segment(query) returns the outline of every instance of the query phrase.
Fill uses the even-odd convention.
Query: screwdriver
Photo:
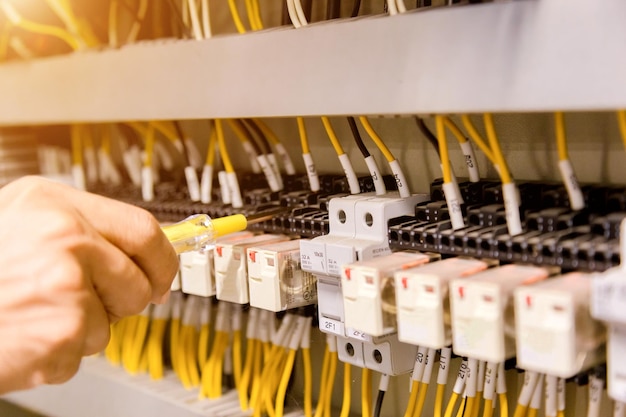
[[[193,251],[204,250],[209,248],[215,244],[217,238],[229,234],[245,230],[249,224],[261,222],[272,218],[273,213],[265,213],[259,216],[253,216],[249,218],[241,214],[231,215],[219,218],[211,219],[207,214],[195,214],[177,223],[171,225],[163,226],[162,230],[178,254]]]

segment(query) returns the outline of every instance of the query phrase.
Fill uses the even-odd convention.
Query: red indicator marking
[[[215,250],[218,255],[218,256],[222,257],[222,249],[224,249],[220,246],[216,246]]]
[[[429,285],[425,286],[425,291],[428,293],[433,293],[435,292],[435,288],[432,286]]]
[[[458,289],[459,295],[463,300],[464,297],[464,287],[459,287]]]
[[[558,312],[561,312],[565,310],[565,308],[564,307],[559,305],[555,305],[554,307],[553,305],[553,309]]]
[[[256,262],[256,251],[249,251],[249,257],[252,262]]]
[[[350,269],[348,268],[344,269],[344,271],[345,274],[347,279],[350,280],[351,278],[350,274],[350,270]]]
[[[493,302],[494,300],[492,296],[488,295],[484,295],[483,298],[484,301],[487,302]]]
[[[526,302],[528,308],[529,306],[529,309],[532,305],[532,298],[530,296],[526,296]]]
[[[372,285],[374,284],[374,280],[373,277],[369,276],[366,276],[365,278],[366,282],[368,285]]]
[[[408,279],[407,277],[403,277],[401,280],[402,286],[404,290],[408,289]]]

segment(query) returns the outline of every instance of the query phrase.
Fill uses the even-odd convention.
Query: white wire
[[[397,8],[399,12],[399,13],[403,13],[407,11],[405,4],[404,5],[404,0],[395,0],[396,2]]]
[[[301,0],[293,0],[297,15],[301,24],[301,26],[305,26],[308,25],[308,22],[301,3]]]
[[[295,28],[300,28],[302,25],[297,14],[297,13],[295,5],[295,0],[286,0],[287,7],[289,16],[292,23]]]
[[[201,27],[199,18],[197,5],[195,0],[187,0],[192,27],[195,39],[199,40],[203,39],[203,35]]]
[[[398,9],[397,5],[396,0],[387,0],[387,5],[389,14],[392,15],[397,15],[398,13]]]
[[[201,7],[202,5],[202,25],[204,34],[204,38],[207,39],[212,37],[212,33],[210,21],[210,17],[209,0],[202,0]]]
[[[588,408],[587,417],[600,417],[600,412],[601,400],[603,392],[603,381],[599,378],[595,376],[591,376],[589,383],[589,393]]]

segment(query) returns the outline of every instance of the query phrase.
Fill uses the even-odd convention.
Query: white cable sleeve
[[[563,378],[558,378],[557,381],[557,410],[560,411],[564,411],[566,406],[565,387],[565,379]]]
[[[463,393],[465,387],[467,374],[468,374],[468,360],[464,358],[458,371],[456,380],[452,391],[460,395]]]
[[[235,331],[240,331],[242,327],[242,314],[243,314],[241,305],[232,305],[231,310],[232,311],[231,316],[231,320],[232,330]]]
[[[257,160],[264,174],[269,186],[271,190],[275,192],[280,190],[279,184],[274,171],[265,155],[258,155]]]
[[[382,195],[386,193],[386,189],[383,178],[382,179],[382,174],[374,157],[371,155],[364,159],[369,171],[373,181],[375,189],[376,195]]]
[[[329,350],[329,352],[333,353],[337,352],[337,339],[335,335],[329,334],[327,332],[326,337],[326,342],[328,346]]]
[[[499,394],[507,393],[506,378],[504,363],[503,362],[498,365],[496,383],[496,392]]]
[[[613,417],[626,417],[626,404],[622,402],[616,401],[615,400],[614,405]]]
[[[468,171],[469,178],[471,182],[480,182],[480,176],[474,150],[472,146],[470,140],[460,144],[460,147],[465,159],[465,161]]]
[[[210,323],[211,313],[211,301],[209,297],[202,297],[200,303],[201,307],[200,308],[200,325],[205,326],[203,325],[208,325]]]
[[[195,202],[200,201],[200,186],[196,170],[193,166],[187,166],[184,170],[187,186],[191,201]]]
[[[447,384],[447,382],[449,371],[451,356],[452,352],[451,348],[446,347],[441,349],[439,364],[439,368],[437,378],[437,385],[443,385]]]
[[[243,202],[236,173],[232,172],[233,173],[227,173],[226,176],[228,183],[229,188],[231,197],[231,205],[235,208],[239,208],[243,207]]]
[[[198,308],[199,298],[191,295],[187,297],[183,311],[182,322],[185,325],[192,325],[194,320],[193,321],[193,317]]]
[[[184,141],[187,149],[187,155],[190,163],[195,169],[199,169],[203,166],[204,161],[194,141],[187,137]]]
[[[398,10],[396,2],[396,0],[386,0],[388,11],[391,16],[398,14]]]
[[[435,361],[436,354],[436,350],[432,348],[428,350],[426,358],[426,364],[421,381],[423,383],[429,384],[431,379]]]
[[[148,304],[139,314],[140,316],[149,318],[151,315],[152,308],[153,306],[152,304]]]
[[[297,15],[298,18],[301,25],[302,26],[306,26],[308,23],[307,19],[302,6],[301,0],[293,0],[293,1]]]
[[[317,173],[315,165],[311,153],[303,153],[302,156],[310,186],[311,191],[316,192],[320,190],[320,186],[319,177]]]
[[[285,335],[289,329],[293,321],[295,316],[292,314],[286,314],[283,318],[281,322],[280,326],[278,330],[272,337],[272,344],[277,345],[281,345],[281,343],[285,337]]]
[[[601,400],[603,392],[603,381],[595,376],[591,376],[589,383],[588,407],[587,412],[587,417],[600,417],[600,412]]]
[[[276,143],[275,148],[276,152],[280,158],[284,167],[285,173],[288,175],[295,175],[296,173],[295,167],[291,158],[285,147],[282,143]]]
[[[249,310],[248,314],[246,332],[246,339],[249,340],[258,339],[257,334],[257,327],[259,326],[258,322],[259,316],[259,311],[257,308],[251,307]]]
[[[122,158],[124,166],[131,180],[135,186],[141,186],[141,165],[140,152],[134,152],[139,150],[135,147],[131,147],[126,151],[122,154]]]
[[[478,360],[474,359],[468,359],[468,370],[466,378],[465,395],[468,397],[475,397],[477,389],[478,365]]]
[[[154,146],[154,152],[155,156],[157,156],[165,170],[170,171],[174,168],[174,160],[170,152],[166,148],[160,141],[155,141]]]
[[[201,40],[204,38],[200,24],[198,9],[197,5],[195,0],[187,0],[192,26],[193,31],[195,40]]]
[[[86,180],[82,165],[78,164],[73,164],[71,169],[72,177],[74,185],[77,189],[85,191],[87,187],[86,186]]]
[[[378,390],[381,391],[386,392],[388,389],[390,378],[388,374],[383,373],[380,378]]]
[[[202,25],[205,39],[208,39],[212,37],[212,32],[210,20],[210,15],[209,0],[202,0],[201,4],[202,8]]]
[[[583,194],[579,184],[574,169],[569,159],[559,161],[559,169],[569,197],[570,205],[573,210],[580,210],[585,207],[585,203]]]
[[[165,303],[161,304],[154,305],[151,317],[156,320],[165,320],[169,319],[172,306],[171,297]]]
[[[396,0],[397,8],[400,14],[406,12],[406,7],[403,0]]]
[[[152,201],[154,198],[154,189],[153,172],[151,167],[142,167],[141,174],[141,185],[142,199],[145,201]]]
[[[98,180],[98,169],[96,153],[94,147],[90,146],[89,147],[85,147],[84,152],[85,163],[87,171],[86,175],[88,183],[96,183]]]
[[[264,343],[271,341],[273,336],[272,331],[271,333],[273,319],[270,312],[267,310],[261,310],[259,316],[259,330],[257,338]]]
[[[450,164],[450,168],[452,180],[453,185],[454,184],[459,200],[462,204],[464,204],[464,200],[459,186],[457,177],[454,170],[452,166],[452,164]]]
[[[310,349],[311,334],[312,318],[313,317],[307,317],[305,322],[305,326],[302,337],[300,345],[301,348],[306,349]]]
[[[485,372],[485,380],[483,392],[483,398],[486,400],[493,400],[496,386],[497,373],[497,369],[498,365],[492,362],[487,362]]]
[[[253,147],[250,142],[246,141],[242,142],[242,146],[250,161],[251,169],[254,173],[261,173],[261,168],[258,161],[257,162],[258,155]]]
[[[407,181],[405,177],[402,169],[399,162],[396,160],[392,160],[394,161],[389,162],[389,165],[396,182],[397,187],[401,198],[405,198],[410,196],[411,194]]]
[[[456,192],[456,189],[453,183],[444,183],[442,187],[446,201],[450,216],[452,227],[455,230],[460,229],[465,227],[464,219],[461,207],[461,202]]]
[[[295,28],[300,28],[302,25],[297,14],[295,6],[295,0],[286,0],[288,11],[289,16],[292,23]]]
[[[231,322],[230,318],[231,308],[231,303],[221,301],[218,305],[218,309],[215,324],[215,330],[227,333],[231,331]]]
[[[546,375],[545,380],[545,413],[546,417],[556,417],[557,413],[557,377],[550,375]]]
[[[413,371],[411,377],[412,381],[420,381],[423,375],[427,358],[428,348],[424,346],[418,347],[418,351],[415,359]]]
[[[99,150],[100,163],[100,167],[106,172],[106,177],[108,181],[115,185],[120,185],[122,179],[119,171],[115,165],[110,155],[102,150]]]
[[[344,153],[344,154],[338,156],[338,158],[346,176],[349,186],[351,194],[360,194],[360,187],[359,182],[348,155]]]
[[[518,404],[524,406],[528,406],[532,398],[539,375],[538,373],[534,372],[526,371],[524,377],[524,382],[518,398]]]
[[[213,169],[212,165],[205,164],[201,175],[200,188],[200,201],[205,204],[211,203],[212,197]]]
[[[507,226],[509,235],[514,236],[522,233],[522,228],[520,216],[518,196],[517,188],[514,182],[506,184],[502,184],[502,189],[505,211]]]
[[[176,292],[172,292],[170,297],[171,305],[172,306],[171,311],[172,319],[180,319],[182,315],[183,301],[183,297],[181,292],[177,291]]]
[[[537,410],[541,407],[541,403],[543,390],[544,380],[544,375],[540,374],[535,385],[530,403],[530,407]]]
[[[225,351],[224,352],[223,369],[223,373],[226,375],[232,375],[233,373],[233,368],[232,347],[232,343],[229,343]]]
[[[478,365],[477,386],[477,390],[478,392],[482,392],[484,388],[485,373],[486,363],[485,361],[479,361]]]
[[[277,161],[276,157],[274,153],[269,153],[267,156],[268,161],[274,172],[278,185],[281,190],[285,187],[284,186],[280,170]]]
[[[182,141],[178,138],[177,138],[172,141],[172,142],[175,148],[184,156],[184,147]]]
[[[220,187],[220,193],[223,204],[230,204],[232,200],[231,199],[231,193],[226,171],[218,171],[218,180]]]
[[[299,348],[304,332],[306,328],[306,317],[298,316],[295,322],[295,326],[292,331],[292,335],[289,342],[289,350],[296,350]]]

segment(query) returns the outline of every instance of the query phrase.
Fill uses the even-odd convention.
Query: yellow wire
[[[371,417],[371,371],[367,368],[363,368],[362,371],[361,398],[362,417]]]
[[[222,393],[222,381],[223,363],[225,352],[228,346],[228,334],[221,332],[219,333],[223,333],[216,358],[213,371],[212,390],[210,398],[219,398]]]
[[[11,35],[11,25],[7,20],[3,26],[2,31],[0,35],[0,61],[6,60],[8,54],[9,42]]]
[[[320,381],[319,395],[315,413],[314,417],[321,417],[323,413],[324,407],[325,398],[324,394],[327,381],[330,363],[330,352],[328,346],[326,344],[322,365],[322,371]]]
[[[463,417],[464,413],[464,410],[468,409],[466,408],[467,400],[468,400],[467,397],[465,398],[463,398],[459,408],[458,408],[457,412],[456,417]]]
[[[490,146],[498,165],[499,171],[501,178],[503,184],[508,184],[512,182],[510,175],[508,167],[502,153],[499,142],[497,138],[493,121],[492,115],[489,113],[485,113],[483,117],[488,138]]]
[[[134,344],[134,337],[137,327],[137,316],[131,316],[133,317],[128,317],[126,325],[124,329],[124,333],[122,343],[122,364],[125,369],[128,370],[131,368],[133,354]]]
[[[254,117],[253,121],[268,139],[272,144],[277,144],[281,143],[280,139],[278,137],[272,129],[265,123],[260,119]]]
[[[343,391],[342,408],[341,407],[340,417],[348,417],[350,413],[351,403],[351,365],[347,361],[344,365]]]
[[[146,15],[148,7],[148,0],[140,0],[139,8],[136,16],[134,16],[134,20],[129,33],[126,40],[126,44],[132,43],[135,41],[138,34],[141,28],[142,22]]]
[[[152,126],[162,134],[168,139],[173,142],[175,142],[179,140],[183,140],[183,138],[178,138],[178,134],[173,123],[165,121],[152,121],[147,125]],[[142,128],[141,124],[135,123],[131,123],[131,127],[132,126],[137,129],[141,129]]]
[[[295,360],[296,350],[292,349],[289,353],[287,357],[287,361],[284,368],[278,389],[276,397],[275,414],[276,417],[282,417],[283,415],[284,405],[286,393],[289,381]]]
[[[447,128],[451,131],[457,140],[460,144],[467,142],[467,139],[463,133],[458,127],[449,117],[445,116],[444,119],[444,123]]]
[[[395,161],[395,158],[378,134],[376,133],[366,116],[362,116],[358,118],[372,140],[376,145],[389,163]]]
[[[71,125],[71,137],[72,159],[72,163],[76,165],[83,165],[82,144],[81,140],[82,132],[82,127],[79,125]]]
[[[527,413],[528,407],[520,404],[518,403],[515,409],[514,413],[514,417],[525,417]]]
[[[508,399],[506,395],[506,393],[501,393],[500,395],[499,393],[500,409],[500,417],[508,417],[509,413],[508,412]]]
[[[132,344],[132,351],[130,359],[129,370],[131,374],[135,374],[139,371],[141,358],[144,344],[147,335],[148,329],[150,322],[150,318],[143,315],[137,316],[137,322],[134,336]]]
[[[445,384],[438,384],[437,386],[436,393],[434,409],[434,417],[441,417],[443,402],[445,391]]]
[[[343,149],[329,120],[327,116],[322,116],[321,119],[323,123],[324,127],[329,138],[335,151],[338,156],[345,154]]]
[[[186,334],[183,343],[186,361],[187,373],[191,387],[195,387],[199,385],[200,379],[197,365],[198,353],[198,334],[196,328],[193,326],[183,326],[183,334]]]
[[[261,29],[257,24],[256,17],[254,13],[254,5],[253,5],[251,0],[245,0],[245,4],[248,20],[251,27],[253,31]]]
[[[417,403],[418,394],[420,385],[420,381],[414,380],[416,381],[412,381],[409,400],[408,401],[407,407],[404,414],[404,417],[412,417],[415,411],[415,407]]]
[[[209,137],[209,141],[207,151],[206,160],[206,164],[209,165],[213,166],[214,165],[215,157],[215,147],[217,140],[217,136],[215,130],[213,130],[210,135]]]
[[[210,335],[210,327],[207,323],[201,326],[198,345],[198,354],[197,356],[198,364],[201,368],[205,364],[208,359],[208,347]]]
[[[149,357],[149,370],[150,376],[153,380],[157,380],[163,377],[163,340],[167,323],[167,320],[161,319],[154,319],[151,324],[149,340],[147,348]]]
[[[178,369],[179,371],[178,376],[181,381],[183,385],[186,389],[190,389],[192,387],[192,383],[190,377],[187,361],[186,343],[185,342],[187,338],[187,325],[182,325],[179,334],[179,341],[180,345],[176,347],[175,353],[174,353],[177,357]]]
[[[41,24],[23,19],[22,19],[15,23],[15,27],[16,26],[28,31],[39,34],[51,36],[60,39],[69,45],[73,50],[77,50],[79,48],[79,44],[71,34],[64,29],[53,26]]]
[[[528,413],[527,417],[537,417],[538,411],[538,410],[534,408],[530,408]]]
[[[264,25],[263,24],[261,15],[260,10],[259,0],[251,0],[253,8],[254,16],[257,26],[259,29],[263,29]]]
[[[238,139],[242,142],[252,142],[254,139],[248,130],[244,128],[242,122],[238,120],[234,119],[227,119],[228,124],[235,133]]]
[[[235,172],[229,156],[228,151],[226,147],[223,129],[222,127],[221,120],[216,120],[215,123],[217,137],[220,153],[226,172],[231,173]]]
[[[452,179],[451,168],[449,162],[448,150],[445,131],[444,116],[438,115],[435,116],[436,122],[436,127],[437,137],[439,145],[440,156],[442,165],[443,175],[443,179],[444,183],[451,183]]]
[[[149,125],[147,131],[145,139],[145,156],[144,167],[152,167],[154,150],[155,138],[154,129],[152,125]]]
[[[176,375],[180,378],[180,367],[178,361],[178,354],[180,335],[180,319],[172,319],[170,323],[170,355],[172,363],[172,367]]]
[[[304,411],[305,417],[312,417],[312,369],[310,352],[310,348],[302,348],[302,355],[304,371]]]
[[[109,46],[113,47],[117,47],[119,42],[117,36],[117,16],[118,0],[111,0],[109,8],[108,32],[109,42]]]
[[[239,387],[237,388],[241,411],[245,411],[249,409],[248,400],[248,389],[252,375],[254,359],[259,342],[255,339],[250,339],[247,344],[246,354],[244,364],[241,380]]]
[[[465,404],[463,415],[463,417],[471,417],[474,407],[475,397],[467,397]]]
[[[459,396],[460,395],[455,392],[453,392],[446,408],[444,415],[444,417],[452,417],[453,412]]]
[[[326,385],[325,395],[326,397],[324,407],[324,417],[331,417],[331,413],[332,393],[336,374],[336,370],[337,366],[338,356],[337,352],[331,352],[330,365],[328,376],[328,381]]]
[[[554,116],[555,124],[555,128],[558,156],[560,161],[568,160],[568,153],[566,141],[566,135],[565,128],[564,117],[562,112],[555,112]]]
[[[121,362],[120,354],[121,344],[121,339],[120,335],[123,333],[119,330],[124,323],[124,320],[120,320],[120,321],[110,326],[111,330],[111,336],[106,348],[105,349],[105,356],[110,363],[116,366],[119,366]]]
[[[486,399],[484,404],[483,417],[492,417],[493,413],[493,400]]]
[[[626,110],[619,110],[617,113],[619,128],[623,144],[626,150]]]
[[[559,410],[557,413],[557,417],[565,417],[565,414],[563,410]]]
[[[308,139],[304,122],[304,119],[301,117],[297,117],[296,120],[297,120],[298,128],[300,139],[302,150],[302,154],[306,154],[310,153],[310,151]],[[625,147],[626,145],[626,138],[625,140]],[[625,131],[625,136],[626,134],[626,129]],[[626,127],[626,123],[625,121],[625,125]],[[625,119],[626,121],[626,116]]]
[[[228,0],[228,3],[231,15],[237,29],[238,33],[242,34],[247,32],[246,31],[245,26],[244,26],[238,11],[237,6],[235,0]]]
[[[420,390],[416,405],[415,410],[413,417],[420,417],[422,414],[423,409],[429,384],[425,383],[421,383]]]
[[[497,162],[489,146],[486,142],[480,135],[468,115],[462,115],[461,118],[464,125],[470,137],[477,145],[489,160],[492,164],[496,165]]]
[[[233,369],[235,384],[235,388],[238,390],[241,384],[242,370],[242,351],[241,353],[242,345],[242,341],[241,330],[233,331],[233,345],[232,349],[233,353]]]
[[[472,412],[472,417],[478,417],[482,400],[482,391],[477,391],[476,400],[474,403],[474,406]]]
[[[101,134],[101,141],[100,148],[105,154],[110,155],[111,153],[111,131],[110,126],[106,125],[102,126],[100,130]]]

